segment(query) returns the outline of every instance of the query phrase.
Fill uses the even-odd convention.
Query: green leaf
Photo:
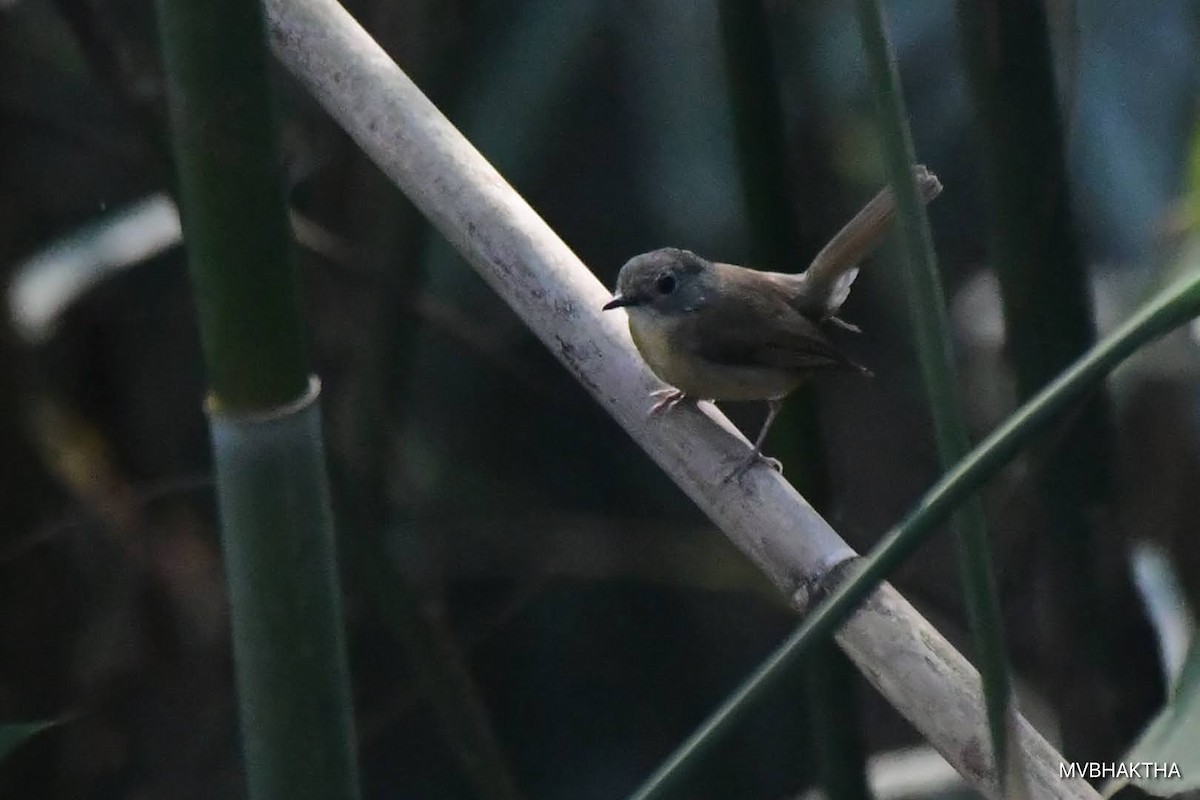
[[[1173,797],[1183,792],[1200,789],[1200,638],[1194,638],[1181,675],[1169,700],[1123,759],[1125,765],[1140,765],[1139,776],[1122,777],[1105,786],[1105,796],[1110,797],[1121,788],[1131,784],[1156,797]]]

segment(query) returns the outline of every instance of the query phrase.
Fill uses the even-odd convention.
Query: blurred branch
[[[453,581],[503,578],[527,581],[551,578],[593,581],[634,579],[648,584],[709,591],[751,593],[775,603],[782,599],[729,543],[706,528],[675,528],[655,522],[576,514],[546,513],[516,517],[456,519],[440,513],[437,520],[418,521],[420,539],[414,545],[434,568]]]
[[[770,470],[752,470],[741,483],[721,481],[749,445],[724,416],[707,404],[652,420],[646,417],[646,394],[659,385],[636,354],[622,321],[599,312],[610,295],[558,237],[467,142],[341,7],[327,0],[267,0],[272,42],[283,62],[487,280],[610,414],[801,610],[807,607],[814,590],[824,585],[832,568],[852,557],[854,552],[782,477]],[[985,748],[986,726],[978,679],[968,663],[891,588],[883,585],[839,633],[839,641],[880,691],[908,717],[978,789],[994,796],[997,781]],[[1020,745],[1045,796],[1093,797],[1085,783],[1058,777],[1059,755],[1023,720],[1018,727]]]
[[[56,0],[55,5],[70,29],[95,76],[136,124],[152,156],[151,165],[158,172],[169,165],[170,153],[166,132],[162,103],[161,85],[154,74],[140,74],[129,46],[134,39],[119,18],[123,9],[89,0]]]
[[[825,800],[871,800],[873,795],[868,786],[866,753],[860,723],[859,681],[851,662],[836,646],[833,640],[827,638],[813,645],[805,660],[806,695],[813,718],[809,725],[810,745],[816,753]]]
[[[42,345],[56,334],[66,312],[103,282],[183,244],[177,205],[168,195],[155,192],[62,235],[15,266],[8,288],[8,304],[14,330],[26,344]],[[325,265],[372,289],[386,291],[408,313],[459,344],[549,403],[564,401],[564,393],[518,357],[504,339],[498,339],[487,326],[419,286],[403,292],[389,261],[377,248],[353,244],[312,219],[293,209],[290,215],[292,231],[298,243],[323,259]]]
[[[786,129],[763,0],[722,0],[717,4],[744,201],[751,231],[753,260],[774,271],[801,272],[805,266],[788,176]],[[819,508],[824,508],[829,494],[829,477],[814,386],[802,386],[775,427],[775,438],[787,444],[782,458],[789,464],[796,486]]]
[[[471,656],[479,647],[494,640],[516,616],[525,610],[544,587],[543,583],[535,582],[520,586],[490,611],[464,625],[458,633],[458,646],[465,657]],[[372,698],[369,708],[365,708],[358,721],[358,729],[364,752],[378,738],[397,724],[400,717],[409,713],[426,698],[426,690],[421,686],[406,683],[398,685],[387,695],[381,698]]]
[[[985,169],[991,254],[1000,280],[1009,358],[1015,368],[1019,400],[1028,399],[1096,341],[1088,276],[1073,231],[1064,148],[1046,12],[1042,0],[958,0],[958,19]],[[1051,663],[1064,725],[1064,748],[1067,756],[1114,757],[1133,730],[1119,730],[1114,707],[1096,699],[1118,695],[1133,677],[1121,670],[1115,642],[1127,638],[1121,627],[1090,625],[1095,613],[1112,605],[1099,565],[1106,548],[1094,529],[1099,510],[1109,501],[1112,431],[1107,394],[1102,387],[1085,402],[1061,441],[1037,456],[1046,466],[1039,484],[1045,512],[1044,539],[1048,548],[1044,561],[1052,595],[1043,649]]]
[[[359,535],[347,537],[347,546],[356,570],[375,599],[376,607],[397,632],[404,645],[425,697],[429,700],[446,743],[454,753],[479,797],[491,800],[519,800],[523,797],[492,725],[490,714],[481,689],[474,680],[463,646],[447,621],[443,601],[411,580],[410,576],[394,568],[387,557],[381,536],[359,531]]]
[[[498,337],[486,323],[468,314],[452,303],[441,299],[423,285],[403,287],[396,277],[393,263],[376,248],[358,245],[348,241],[312,219],[294,211],[291,215],[293,230],[298,242],[325,260],[329,265],[366,284],[386,291],[405,311],[440,333],[452,339],[493,368],[513,379],[525,390],[551,404],[565,401],[564,393],[513,352],[514,348],[504,337]]]

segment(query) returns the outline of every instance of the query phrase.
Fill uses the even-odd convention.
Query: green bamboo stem
[[[882,135],[884,158],[896,195],[905,265],[903,272],[925,389],[932,411],[937,447],[943,468],[947,468],[968,453],[970,444],[957,387],[951,348],[952,337],[928,224],[910,166],[916,161],[897,67],[878,0],[857,0],[857,10],[877,106]],[[978,498],[971,498],[956,515],[954,526],[958,537],[960,569],[976,657],[983,681],[993,746],[1002,784],[1011,770],[1007,756],[1010,681],[992,561],[982,507]]]
[[[316,379],[309,380],[298,312],[281,171],[268,80],[262,6],[237,0],[159,0],[158,9],[185,237],[210,385],[209,411],[225,562],[230,591],[236,681],[249,796],[255,800],[354,800],[359,796],[328,487]]]
[[[235,664],[245,764],[251,798],[258,800],[355,800],[359,795],[350,713],[351,703],[338,598],[331,516],[316,384],[312,389],[295,407],[277,415],[212,414],[210,418],[225,561],[232,610]]]
[[[263,409],[292,401],[305,393],[308,375],[297,302],[281,165],[273,113],[274,101],[268,88],[261,8],[241,0],[158,0],[157,6],[170,105],[171,132],[179,181],[180,206],[210,386],[215,401],[222,409],[241,410]]]

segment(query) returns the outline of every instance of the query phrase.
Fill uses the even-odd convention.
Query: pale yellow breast
[[[653,372],[666,383],[698,399],[737,401],[761,400],[782,397],[794,390],[802,382],[802,375],[796,372],[769,368],[732,366],[710,362],[683,345],[676,321],[648,309],[629,308],[629,329],[636,347]]]

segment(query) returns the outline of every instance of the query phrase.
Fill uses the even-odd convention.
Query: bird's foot
[[[780,474],[783,472],[782,463],[777,459],[765,455],[758,449],[752,449],[750,453],[740,461],[728,475],[724,478],[723,483],[735,480],[739,481],[751,467],[758,463],[762,463],[770,467]]]
[[[658,400],[648,413],[652,416],[672,409],[680,403],[688,399],[688,396],[681,390],[674,388],[667,388],[651,392],[650,396]]]

